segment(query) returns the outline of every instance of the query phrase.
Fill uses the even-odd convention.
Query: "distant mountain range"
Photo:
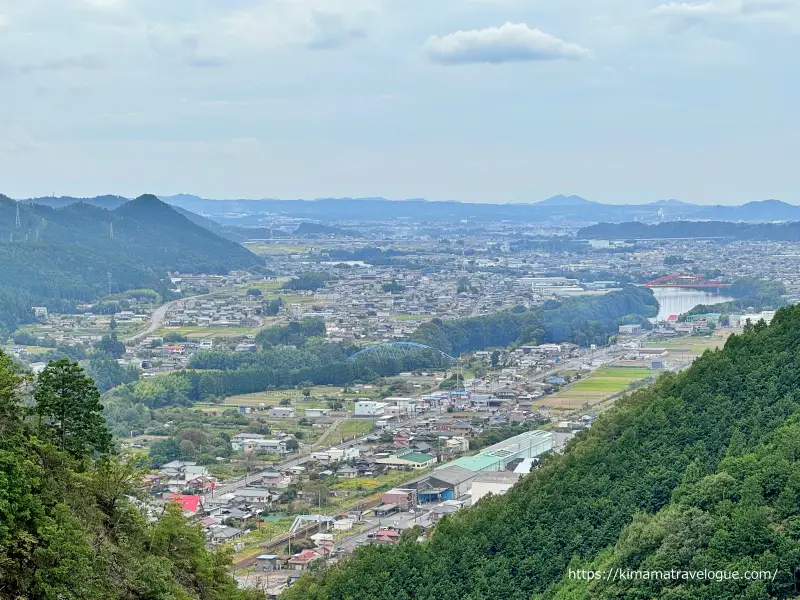
[[[654,224],[648,224],[640,222],[612,223],[601,223],[578,229],[577,234],[578,239],[613,240],[678,239],[715,239],[761,241],[800,241],[800,222],[762,223],[719,221],[673,221]]]
[[[655,223],[663,221],[688,220],[742,221],[747,222],[800,221],[800,206],[777,200],[754,201],[741,205],[698,205],[670,199],[641,204],[612,205],[594,202],[575,195],[559,195],[535,203],[510,204],[467,203],[451,201],[429,201],[421,199],[394,201],[383,198],[329,198],[309,200],[250,199],[218,200],[183,194],[159,197],[193,222],[231,240],[240,241],[248,237],[234,228],[263,226],[276,215],[323,222],[346,220],[357,221],[383,221],[395,219],[408,219],[419,222],[450,222],[463,220],[483,222],[505,220],[520,222],[588,225],[592,223],[637,221]],[[113,210],[129,200],[112,194],[93,198],[36,198],[25,201],[58,208],[79,202]]]
[[[637,205],[612,205],[589,201],[579,196],[556,196],[533,204],[485,204],[416,200],[390,201],[383,198],[294,200],[214,200],[185,195],[161,198],[166,202],[190,211],[206,215],[223,224],[248,226],[262,224],[268,214],[323,221],[346,220],[373,220],[410,219],[416,221],[439,221],[450,222],[464,219],[481,222],[504,220],[533,223],[583,224],[632,221],[657,222],[664,220],[706,220],[763,222],[800,220],[800,207],[777,200],[754,201],[740,206],[715,205],[707,206],[687,203],[672,199]]]

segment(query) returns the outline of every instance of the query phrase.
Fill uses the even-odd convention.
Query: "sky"
[[[0,0],[0,193],[19,198],[56,194],[79,196],[189,193],[211,198],[387,197],[478,202],[533,202],[559,193],[610,203],[639,203],[671,198],[706,204],[731,204],[771,198],[800,203],[797,166],[800,155],[800,0],[711,0],[698,2],[583,0]]]

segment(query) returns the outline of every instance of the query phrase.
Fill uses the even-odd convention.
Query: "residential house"
[[[293,569],[298,571],[307,569],[311,563],[324,558],[323,553],[318,552],[321,549],[306,549],[297,554],[293,555],[286,563]]]
[[[173,502],[179,505],[183,511],[185,515],[191,517],[204,512],[203,497],[198,495],[171,494],[168,499]]]

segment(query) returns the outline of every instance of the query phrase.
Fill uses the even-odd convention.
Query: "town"
[[[420,236],[409,223],[377,232],[392,243],[371,240],[362,223],[344,222],[337,225],[359,233],[357,238],[315,236],[249,242],[270,268],[269,274],[233,271],[225,275],[171,273],[172,300],[136,291],[77,306],[75,314],[56,314],[43,307],[32,307],[37,322],[19,330],[6,349],[36,373],[61,353],[86,363],[105,393],[107,420],[123,451],[148,453],[152,466],[140,505],[154,519],[165,503],[178,503],[186,516],[203,528],[209,547],[232,546],[235,576],[241,586],[260,589],[273,598],[318,562],[329,566],[364,544],[393,544],[409,535],[423,540],[443,516],[470,507],[488,494],[502,495],[548,455],[560,453],[619,397],[656,379],[664,371],[681,371],[707,349],[723,346],[726,336],[751,324],[771,321],[777,307],[800,298],[794,244],[663,240],[621,242],[571,239],[563,228],[525,232],[503,223],[473,231],[466,222],[447,235]],[[547,309],[605,297],[633,285],[650,289],[659,303],[656,314],[621,321],[603,344],[553,341],[494,345],[450,353],[420,342],[420,334],[430,323],[467,322],[507,311]],[[258,383],[195,382],[193,392],[171,375],[211,373],[221,361],[257,365],[272,353],[316,352],[327,345],[348,349],[350,365],[404,363],[410,369],[336,384],[310,371],[306,380]]]

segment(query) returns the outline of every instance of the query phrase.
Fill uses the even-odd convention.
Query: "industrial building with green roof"
[[[524,458],[535,458],[551,450],[553,446],[553,433],[544,431],[536,430],[515,436],[485,449],[478,454],[471,456],[464,456],[440,466],[436,470],[444,469],[455,465],[473,472],[496,471],[505,470],[507,465],[517,459]]]

